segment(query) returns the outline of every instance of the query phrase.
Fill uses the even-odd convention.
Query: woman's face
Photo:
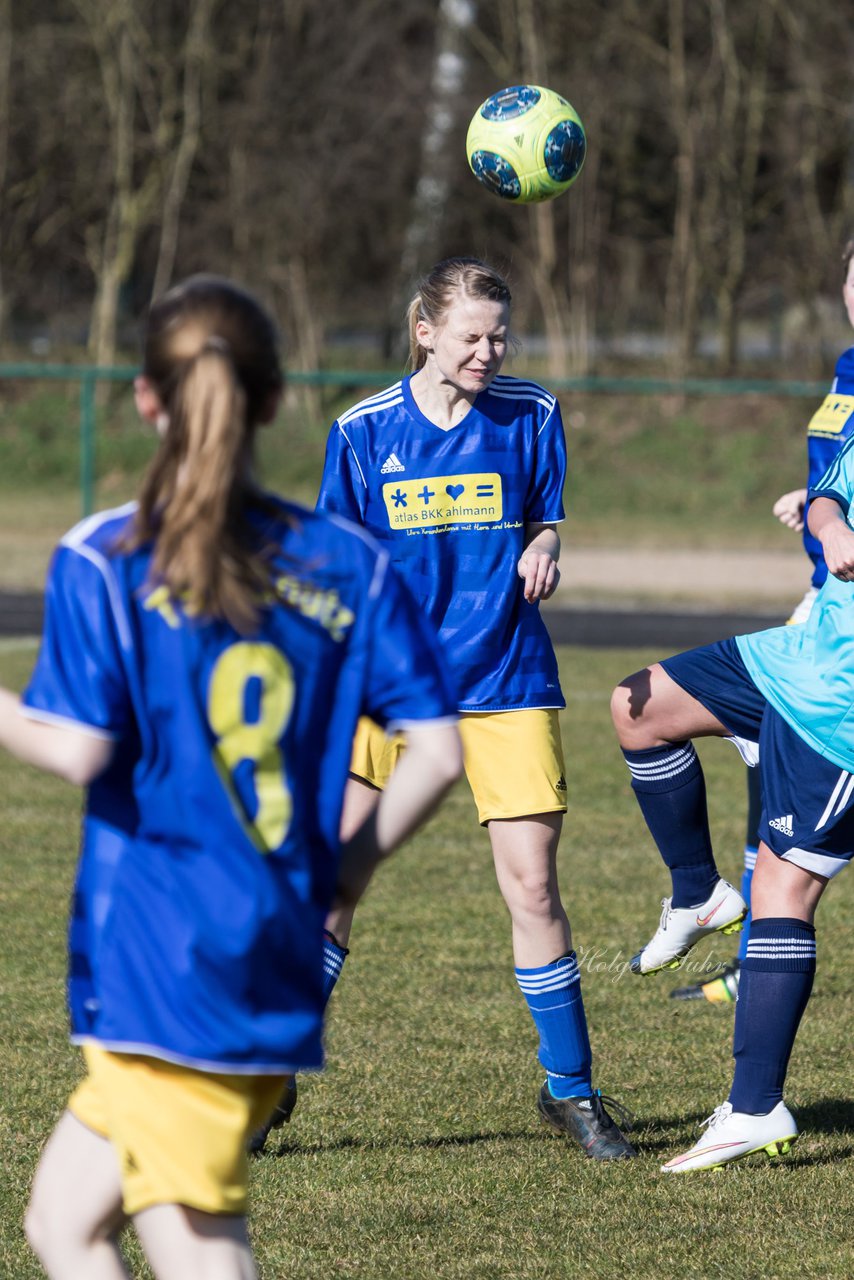
[[[847,274],[843,287],[843,298],[850,324],[854,327],[854,256],[848,264]]]
[[[416,335],[433,360],[442,380],[450,383],[464,393],[474,395],[485,389],[499,372],[506,356],[508,343],[509,308],[506,303],[469,297],[461,293],[451,305],[440,325],[434,326],[420,320],[416,328]]]

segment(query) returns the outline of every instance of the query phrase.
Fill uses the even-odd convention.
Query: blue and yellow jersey
[[[526,523],[553,523],[564,519],[562,496],[566,466],[565,443],[559,407],[554,396],[535,383],[500,375],[478,397],[463,421],[446,431],[421,414],[406,379],[354,406],[332,425],[317,507],[342,514],[362,524],[384,545],[419,606],[438,630],[458,688],[461,711],[477,712],[563,706],[555,657],[539,608],[526,602],[516,566],[523,549]]]
[[[437,644],[388,564],[388,555],[362,531],[348,523],[265,498],[252,507],[251,517],[273,557],[277,598],[264,603],[257,635],[242,637],[228,623],[198,617],[150,581],[150,549],[120,550],[134,508],[94,515],[65,536],[49,571],[43,644],[24,699],[25,714],[115,739],[113,762],[88,791],[70,934],[70,1000],[73,1037],[214,1070],[283,1071],[321,1065],[322,929],[336,881],[339,818],[355,723],[362,710],[390,728],[456,715]]]
[[[736,638],[749,673],[764,695],[812,749],[844,770],[854,773],[854,585],[828,574],[806,621],[798,626],[785,626]],[[850,525],[854,525],[854,440],[852,436],[837,455],[824,477],[809,489],[810,498],[826,496],[840,504]]]
[[[854,347],[843,352],[837,362],[834,380],[830,391],[810,421],[808,428],[808,490],[818,484],[847,440],[854,434]],[[804,547],[814,566],[811,582],[813,586],[820,587],[828,576],[820,542],[810,533],[805,509],[803,539]]]

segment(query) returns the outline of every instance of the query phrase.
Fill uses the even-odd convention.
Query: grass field
[[[732,1009],[676,1004],[666,995],[686,974],[641,980],[624,971],[632,951],[654,931],[666,877],[636,812],[607,713],[612,683],[653,656],[637,652],[566,649],[560,655],[568,705],[564,723],[571,806],[562,846],[562,885],[574,927],[595,1056],[595,1083],[635,1111],[639,1160],[602,1168],[542,1128],[534,1106],[540,1081],[533,1029],[513,979],[507,919],[492,878],[486,835],[478,827],[463,783],[431,824],[382,871],[357,920],[350,957],[330,1008],[327,1072],[305,1082],[294,1122],[252,1167],[252,1233],[263,1280],[556,1280],[628,1276],[635,1280],[851,1277],[854,1129],[850,1058],[853,998],[846,963],[854,906],[845,876],[821,908],[816,988],[793,1056],[787,1097],[804,1133],[791,1158],[774,1166],[761,1157],[712,1175],[660,1176],[659,1163],[694,1141],[695,1126],[727,1095]],[[41,1274],[22,1239],[21,1219],[37,1153],[78,1075],[77,1056],[66,1043],[63,992],[65,925],[79,818],[77,793],[1,758],[0,986],[3,992],[0,1276],[23,1280]],[[701,744],[721,870],[737,876],[744,831],[744,771],[734,750],[715,742]],[[20,687],[33,660],[33,645],[5,642],[0,648],[0,682]],[[700,949],[697,959],[728,960],[732,943]],[[129,1239],[135,1275],[147,1275]]]
[[[770,516],[771,506],[781,491],[803,484],[806,464],[805,429],[815,401],[758,395],[689,398],[567,393],[560,396],[569,449],[568,519],[562,531],[568,544],[586,546],[793,548],[792,535]],[[61,534],[81,516],[78,391],[73,385],[0,382],[0,589],[40,589],[50,551]],[[260,434],[261,472],[268,483],[311,505],[315,501],[329,425],[344,406],[370,393],[370,387],[343,388],[334,400],[318,396],[311,405],[295,395],[285,406],[275,427]],[[117,505],[133,496],[138,475],[155,447],[154,435],[137,421],[128,386],[112,386],[97,416],[95,507]],[[521,363],[510,371],[528,373]]]

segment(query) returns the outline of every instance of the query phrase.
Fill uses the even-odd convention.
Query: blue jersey
[[[355,724],[362,709],[391,728],[456,714],[438,648],[388,564],[388,556],[364,532],[346,523],[264,498],[253,505],[250,516],[273,553],[277,598],[263,606],[258,633],[245,639],[225,621],[202,619],[150,583],[150,547],[131,552],[118,549],[134,508],[96,515],[67,534],[56,551],[47,582],[44,640],[24,701],[25,714],[115,739],[113,762],[89,788],[70,933],[70,1001],[73,1038],[214,1070],[282,1072],[321,1065],[322,929],[336,883],[339,817]]]
[[[478,397],[462,422],[442,431],[418,410],[407,378],[350,409],[333,424],[328,442],[318,507],[346,515],[364,525],[386,548],[424,613],[438,630],[458,689],[460,709],[469,713],[563,706],[555,657],[538,605],[526,603],[516,565],[523,551],[526,523],[553,523],[564,519],[562,496],[566,468],[565,443],[559,407],[554,396],[535,383],[499,376]]]
[[[829,575],[818,594],[809,617],[804,623],[737,637],[738,649],[753,680],[768,700],[815,751],[844,770],[854,773],[854,585]],[[854,437],[850,438],[823,478],[809,490],[809,498],[828,497],[840,504],[850,525],[854,524]]]
[[[842,353],[837,362],[834,380],[830,391],[808,425],[808,489],[818,484],[845,443],[854,433],[854,347]],[[811,581],[813,586],[820,587],[828,576],[820,542],[810,533],[807,521],[808,508],[804,513],[803,543],[814,567]]]

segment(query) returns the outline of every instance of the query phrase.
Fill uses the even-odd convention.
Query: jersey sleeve
[[[566,444],[559,404],[555,398],[552,408],[537,434],[533,471],[526,499],[525,512],[525,522],[552,523],[564,520],[563,490],[566,476]]]
[[[391,565],[386,561],[375,577],[368,660],[362,712],[391,732],[428,720],[456,719],[458,702],[456,691],[437,636]]]
[[[117,618],[111,597],[108,564],[99,557],[92,560],[77,550],[60,545],[51,563],[45,593],[45,617],[38,659],[22,700],[24,713],[34,718],[69,722],[112,738],[121,736],[132,715]]]
[[[854,437],[851,437],[832,462],[818,482],[810,485],[808,496],[810,502],[819,496],[829,498],[837,502],[847,516],[854,491],[854,455],[851,450],[854,446]]]
[[[328,438],[319,494],[316,505],[318,510],[341,515],[359,524],[363,523],[367,499],[367,487],[365,477],[353,445],[337,421],[333,426]]]

